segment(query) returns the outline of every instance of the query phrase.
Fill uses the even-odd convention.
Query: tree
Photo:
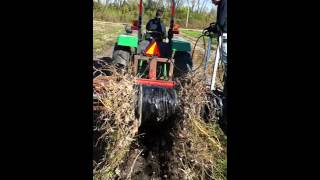
[[[203,0],[202,5],[199,11],[199,13],[203,13],[204,11],[205,6],[206,8],[207,2],[206,0],[205,0]]]
[[[200,1],[202,0],[198,0],[197,3],[197,10],[196,10],[199,14],[200,8]]]
[[[126,1],[127,0],[119,0],[119,7],[122,8]]]
[[[194,7],[195,8],[197,0],[190,0],[191,10],[191,12],[194,12],[195,11]]]
[[[175,5],[176,9],[180,9],[183,4],[184,1],[182,0],[176,0],[175,3]]]
[[[152,0],[147,0],[147,4],[146,8],[149,9],[151,9],[153,4]]]
[[[158,8],[156,9],[164,7],[164,1],[162,0],[158,0],[156,4],[156,8]]]
[[[187,12],[186,23],[185,27],[187,28],[188,26],[189,18],[190,8],[189,4],[189,0],[187,0]]]

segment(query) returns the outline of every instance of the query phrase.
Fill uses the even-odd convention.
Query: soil
[[[169,164],[170,154],[174,137],[173,138],[172,133],[175,123],[175,118],[171,118],[166,121],[158,124],[145,122],[147,123],[141,125],[139,129],[139,133],[140,135],[137,142],[133,144],[130,151],[129,156],[126,161],[122,167],[121,172],[122,172],[121,177],[128,177],[130,176],[132,180],[148,180],[152,179],[157,180],[168,179],[172,179],[169,170]],[[132,169],[132,172],[129,171]]]
[[[137,140],[131,146],[128,155],[118,170],[118,176],[116,179],[148,180],[153,179],[153,180],[174,179],[182,179],[174,176],[176,173],[168,171],[173,167],[170,168],[170,161],[172,154],[171,150],[172,150],[173,143],[177,143],[179,138],[175,139],[175,137],[173,136],[176,123],[177,123],[178,119],[177,117],[173,117],[161,123],[154,123],[154,121],[151,123],[146,122],[140,126],[138,134],[140,135]],[[113,47],[107,49],[100,55],[94,58],[94,67],[99,68],[107,64],[111,63],[112,57]],[[94,160],[97,162],[102,159],[105,152],[103,147],[99,148],[94,148]],[[98,133],[94,131],[94,143],[97,139],[99,137]]]

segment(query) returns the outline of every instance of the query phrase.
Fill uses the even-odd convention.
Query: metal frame
[[[219,36],[218,41],[218,45],[215,56],[215,60],[213,68],[213,72],[211,81],[211,85],[210,89],[212,90],[216,90],[215,83],[216,83],[216,79],[218,68],[220,61],[221,59],[222,61],[222,54],[221,50],[222,42],[224,39],[227,39],[227,33],[223,33],[222,36]],[[224,70],[226,70],[225,68]]]
[[[138,74],[137,73],[138,64],[138,60],[145,60],[150,61],[149,72],[149,77],[148,79],[144,78],[136,78],[135,81],[138,84],[140,84],[152,86],[158,86],[168,88],[173,88],[177,85],[176,84],[173,80],[173,73],[174,63],[174,59],[168,60],[170,59],[164,58],[154,57],[150,57],[139,55],[134,55],[134,58],[133,67],[132,67],[134,75]],[[160,62],[165,62],[170,64],[168,78],[168,80],[158,80],[156,79],[157,69],[157,63]]]
[[[222,43],[221,42],[222,38],[221,40],[221,36],[219,36],[218,41],[218,46],[216,51],[214,64],[213,68],[213,72],[211,82],[211,88],[209,89],[214,90],[216,89],[215,85],[216,81],[216,77],[218,68],[219,62],[221,58],[221,51],[220,53]]]
[[[158,80],[156,79],[157,69],[157,63],[160,62],[170,63],[169,72],[168,77],[169,77],[168,81],[172,81],[173,79],[173,75],[174,59],[171,59],[169,62],[169,59],[165,58],[154,57],[150,57],[139,55],[134,55],[133,72],[135,76],[137,74],[138,64],[138,60],[145,60],[150,61],[149,79],[154,80]]]
[[[169,58],[152,57],[148,57],[141,54],[138,54],[133,56],[132,70],[134,75],[135,76],[136,76],[138,69],[138,60],[147,60],[149,63],[149,75],[148,73],[149,78],[148,79],[142,78],[136,78],[136,83],[140,84],[151,85],[160,86],[169,88],[173,88],[176,84],[173,80],[174,60],[173,58],[167,59]],[[169,67],[168,80],[157,80],[157,66],[158,62],[170,63]],[[175,5],[175,0],[171,0],[171,12],[170,25],[169,29],[168,34],[169,43],[172,50],[172,46],[173,28],[174,23]],[[142,39],[142,31],[141,27],[142,25],[143,5],[142,0],[139,0],[139,7],[138,28],[138,43],[143,40]]]

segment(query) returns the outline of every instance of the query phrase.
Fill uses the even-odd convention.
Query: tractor
[[[159,41],[159,34],[154,31],[147,31],[143,32],[142,26],[143,2],[140,0],[139,7],[139,15],[138,20],[134,20],[131,25],[125,27],[125,31],[117,37],[117,41],[114,47],[112,60],[115,65],[125,71],[133,74],[135,78],[134,82],[138,92],[137,97],[136,113],[140,123],[146,120],[152,120],[161,123],[176,113],[178,101],[175,88],[177,87],[176,78],[183,76],[189,71],[192,70],[191,43],[179,36],[179,26],[174,22],[175,6],[174,0],[171,3],[171,12],[170,25],[167,34],[167,36]]]

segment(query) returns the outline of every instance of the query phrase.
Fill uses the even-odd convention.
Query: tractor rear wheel
[[[179,51],[177,52],[176,52],[174,57],[175,61],[174,76],[177,77],[184,75],[190,71],[191,70],[192,70],[193,63],[192,62],[192,58],[189,52]]]
[[[119,67],[125,67],[125,68],[129,65],[131,53],[130,52],[130,47],[123,46],[119,46],[116,44],[114,48],[113,55],[112,54],[113,64],[114,64]]]

